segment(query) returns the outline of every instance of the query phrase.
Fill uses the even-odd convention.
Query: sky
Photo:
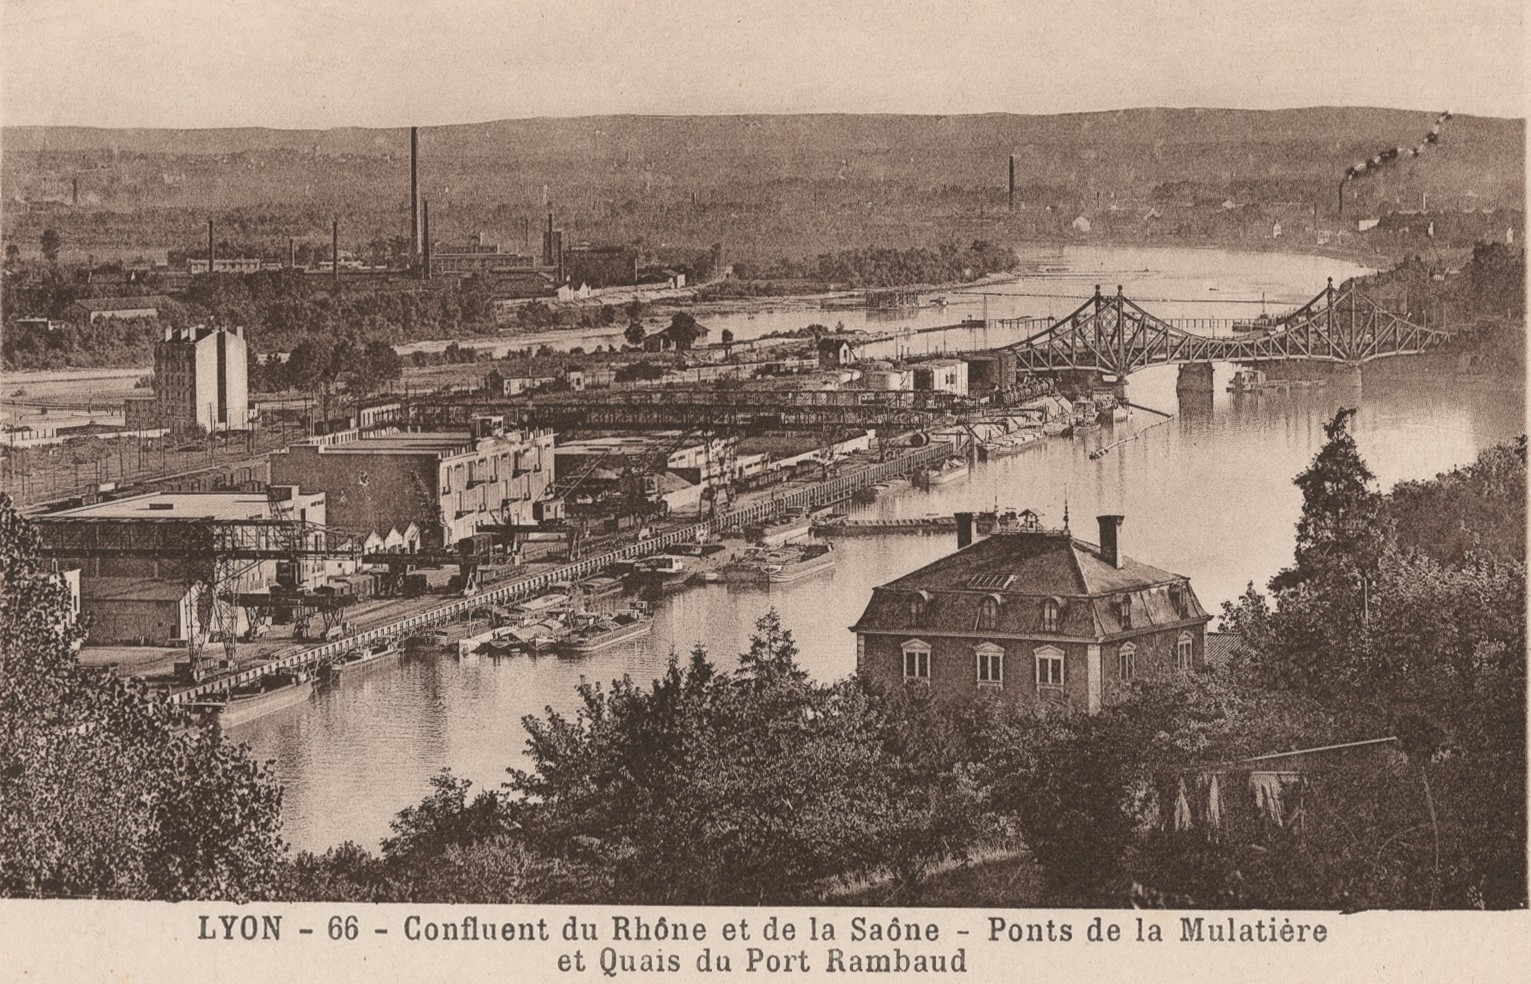
[[[1357,105],[1523,118],[1526,71],[1523,0],[1050,0],[707,0],[118,0],[0,0],[0,118],[4,123],[147,127],[289,127],[432,125],[509,118],[627,113],[668,115],[813,112],[953,114],[999,112],[1046,114],[1153,106],[1267,109],[1322,105]]]

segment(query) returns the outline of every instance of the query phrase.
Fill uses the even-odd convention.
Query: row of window
[[[976,626],[977,630],[994,630],[998,628],[1003,602],[996,594],[981,598]],[[1059,633],[1063,608],[1062,603],[1055,599],[1048,599],[1043,602],[1040,630],[1047,633]],[[930,594],[921,590],[910,597],[910,623],[915,626],[924,626],[930,611]],[[1123,594],[1114,600],[1113,609],[1121,626],[1126,629],[1133,626],[1133,599],[1131,594]],[[1178,614],[1182,617],[1188,616],[1187,596],[1183,585],[1175,584],[1168,588],[1170,601]]]
[[[1054,646],[1046,645],[1033,650],[1035,684],[1040,689],[1061,689],[1065,684],[1065,652]],[[981,687],[1003,687],[1005,676],[1005,650],[997,645],[985,643],[974,647],[976,683]],[[904,677],[906,681],[931,680],[931,646],[921,640],[910,640],[902,646]],[[1137,644],[1129,642],[1118,648],[1118,678],[1131,681],[1136,675]],[[1175,668],[1182,672],[1189,671],[1193,665],[1194,641],[1190,632],[1182,632],[1177,641],[1175,651]]]

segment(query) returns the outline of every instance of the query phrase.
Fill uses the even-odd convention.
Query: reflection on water
[[[1054,439],[1022,455],[976,465],[968,477],[928,492],[914,489],[862,508],[860,515],[896,517],[1010,505],[1035,509],[1052,525],[1061,521],[1065,500],[1079,535],[1093,540],[1094,515],[1107,512],[1127,515],[1123,536],[1128,554],[1190,577],[1205,606],[1214,611],[1252,580],[1260,586],[1289,560],[1301,498],[1291,481],[1323,443],[1323,425],[1339,406],[1360,407],[1353,428],[1361,451],[1383,485],[1427,477],[1470,460],[1486,445],[1518,435],[1524,425],[1523,393],[1459,391],[1447,384],[1337,379],[1326,387],[1236,395],[1224,392],[1232,368],[1218,365],[1213,392],[1177,403],[1175,368],[1146,369],[1128,380],[1132,402],[1179,414],[1168,424],[1146,428],[1160,419],[1147,413],[1076,439]],[[797,582],[767,586],[714,584],[688,590],[658,602],[655,631],[647,638],[579,661],[545,657],[460,663],[449,657],[415,659],[231,732],[271,759],[286,786],[287,837],[299,848],[320,849],[350,838],[375,847],[394,813],[425,795],[427,777],[444,766],[485,785],[499,784],[507,766],[524,763],[522,716],[575,708],[579,680],[605,681],[626,674],[645,682],[662,672],[669,651],[701,644],[728,661],[745,646],[755,619],[774,606],[797,638],[805,667],[822,680],[841,677],[854,669],[854,639],[848,631],[876,586],[953,550],[945,535],[841,539],[833,570]],[[1142,435],[1092,462],[1086,453],[1140,431]]]

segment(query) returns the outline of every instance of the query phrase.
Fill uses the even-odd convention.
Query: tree
[[[813,684],[796,664],[796,646],[773,613],[763,617],[736,674],[722,673],[697,649],[685,664],[673,656],[667,672],[646,691],[624,678],[605,688],[584,684],[578,713],[526,719],[532,769],[511,771],[511,814],[536,851],[582,863],[604,877],[600,898],[674,904],[783,901],[811,897],[820,880],[874,870],[884,864],[901,833],[897,762],[881,747],[870,700],[850,682],[827,686]],[[924,789],[909,794],[923,801]]]
[[[1387,534],[1380,523],[1382,498],[1373,486],[1376,478],[1361,458],[1348,426],[1356,411],[1342,408],[1325,427],[1326,442],[1307,469],[1294,480],[1303,495],[1303,511],[1297,527],[1295,566],[1280,573],[1270,582],[1275,591],[1338,572],[1349,573],[1341,568],[1370,567],[1379,555]]]
[[[687,350],[693,347],[695,343],[706,331],[690,313],[682,311],[673,315],[668,329],[673,343],[677,351]]]
[[[87,628],[74,619],[66,586],[39,563],[37,533],[16,513],[8,497],[0,498],[0,764],[0,895],[15,897],[67,897],[247,900],[275,895],[283,875],[284,847],[280,837],[281,791],[268,770],[206,728],[186,730],[182,712],[150,693],[143,684],[80,665],[75,651]]]
[[[392,346],[380,341],[368,341],[350,367],[351,386],[358,395],[366,395],[399,378],[402,374],[402,361]]]
[[[1428,802],[1432,843],[1429,861],[1394,858],[1395,866],[1411,864],[1414,884],[1430,886],[1430,900],[1447,905],[1505,907],[1524,905],[1525,822],[1525,564],[1522,556],[1505,556],[1500,538],[1525,526],[1525,462],[1520,442],[1485,450],[1474,464],[1421,483],[1407,483],[1374,504],[1355,478],[1365,471],[1357,456],[1319,453],[1338,476],[1313,488],[1346,493],[1334,497],[1314,494],[1314,522],[1304,510],[1307,551],[1269,605],[1253,592],[1225,610],[1225,626],[1238,634],[1267,684],[1317,702],[1351,737],[1396,735]],[[1335,842],[1328,863],[1340,871],[1362,849],[1351,842]],[[1388,892],[1387,881],[1348,872],[1368,892]],[[1343,520],[1366,515],[1379,534],[1364,534]],[[1373,791],[1373,802],[1386,803],[1385,793]],[[1345,808],[1372,809],[1359,801]]]
[[[51,227],[42,231],[40,243],[42,252],[45,259],[50,263],[56,263],[60,252],[62,241],[58,232]]]
[[[641,322],[635,319],[630,321],[623,334],[624,340],[630,345],[636,346],[640,345],[646,336],[646,332]]]

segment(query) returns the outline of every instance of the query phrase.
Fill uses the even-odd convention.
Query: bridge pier
[[[1194,362],[1181,365],[1178,372],[1176,388],[1177,393],[1213,392],[1214,387],[1214,368],[1211,362]]]

